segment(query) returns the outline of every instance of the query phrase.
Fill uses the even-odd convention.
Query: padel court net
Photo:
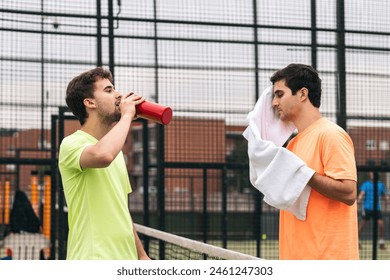
[[[148,254],[151,259],[160,260],[249,260],[260,259],[256,257],[231,250],[226,249],[194,240],[177,235],[161,231],[153,228],[147,227],[137,224],[135,224],[136,229],[140,238],[141,239]]]

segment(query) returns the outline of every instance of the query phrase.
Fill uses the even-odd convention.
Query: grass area
[[[359,251],[361,260],[372,260],[373,258],[373,245],[372,240],[362,240],[364,241],[360,241],[361,247]],[[377,244],[377,255],[376,259],[379,260],[390,260],[390,241],[385,241],[386,250],[381,250]]]
[[[272,260],[278,260],[279,256],[278,252],[279,248],[278,241],[276,240],[262,240],[261,245],[261,252],[260,257],[265,259]],[[228,241],[228,249],[251,255],[256,256],[256,243],[253,241]],[[360,241],[361,245],[361,249],[359,251],[361,261],[362,260],[373,260],[373,249],[372,240],[363,240],[365,241]],[[377,251],[377,260],[390,260],[390,241],[385,241],[386,250],[380,250],[378,244]],[[209,243],[216,246],[222,246],[222,243],[218,241],[214,242]]]
[[[271,260],[279,260],[279,254],[278,250],[279,250],[278,240],[261,240],[260,258]],[[256,247],[256,242],[248,240],[240,241],[235,240],[231,242],[229,239],[227,249],[254,256],[257,256]],[[222,247],[222,241],[210,241],[209,244],[220,247]]]
[[[261,248],[260,257],[264,259],[271,260],[278,260],[278,240],[262,240],[261,244]],[[228,241],[228,247],[227,249],[254,256],[256,256],[256,245],[255,241],[238,241]],[[361,244],[361,248],[359,251],[361,260],[373,260],[373,255],[372,240],[365,240],[360,242]],[[387,249],[385,250],[377,249],[377,260],[390,260],[390,241],[386,241],[385,246],[386,244]],[[222,247],[222,241],[210,241],[209,244],[217,246]],[[0,247],[0,258],[5,257],[5,248]]]
[[[6,257],[6,252],[5,248],[1,246],[1,244],[2,246],[1,241],[0,242],[0,260],[5,257]]]

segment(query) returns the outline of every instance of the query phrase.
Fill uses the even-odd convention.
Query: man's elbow
[[[356,189],[353,189],[344,197],[343,202],[349,206],[351,206],[356,202],[357,198],[357,194]]]
[[[343,202],[349,206],[352,206],[356,201],[356,196],[349,196],[351,197],[346,197]]]
[[[97,154],[92,156],[87,160],[81,162],[81,166],[84,168],[105,168],[109,166],[114,159],[111,155],[107,153],[108,154]]]
[[[99,167],[104,168],[109,166],[115,158],[109,154],[104,154],[106,155],[101,155],[98,160]]]
[[[356,182],[352,181],[348,180],[350,181],[344,182],[346,187],[346,189],[345,187],[346,192],[343,198],[342,202],[348,205],[349,206],[351,206],[356,202],[357,198],[357,191]]]

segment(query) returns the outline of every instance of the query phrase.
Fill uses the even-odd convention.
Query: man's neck
[[[94,120],[91,119],[87,120],[81,128],[80,130],[81,130],[91,135],[98,140],[99,140],[107,134],[111,129],[113,125],[108,125],[101,122]]]
[[[319,108],[312,108],[297,118],[296,119],[294,122],[294,124],[299,132],[301,132],[318,120],[322,117],[318,109]]]

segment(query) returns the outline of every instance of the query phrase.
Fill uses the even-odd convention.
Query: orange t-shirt
[[[327,197],[312,189],[307,208],[307,216],[305,221],[298,220],[294,215],[286,211],[280,211],[279,244],[280,259],[304,259],[308,260],[323,259],[359,259],[357,219],[357,204],[350,206]],[[348,179],[356,181],[357,175],[353,143],[348,134],[339,126],[325,118],[321,118],[303,131],[290,141],[287,148],[308,164],[307,165],[318,173],[336,179]]]

